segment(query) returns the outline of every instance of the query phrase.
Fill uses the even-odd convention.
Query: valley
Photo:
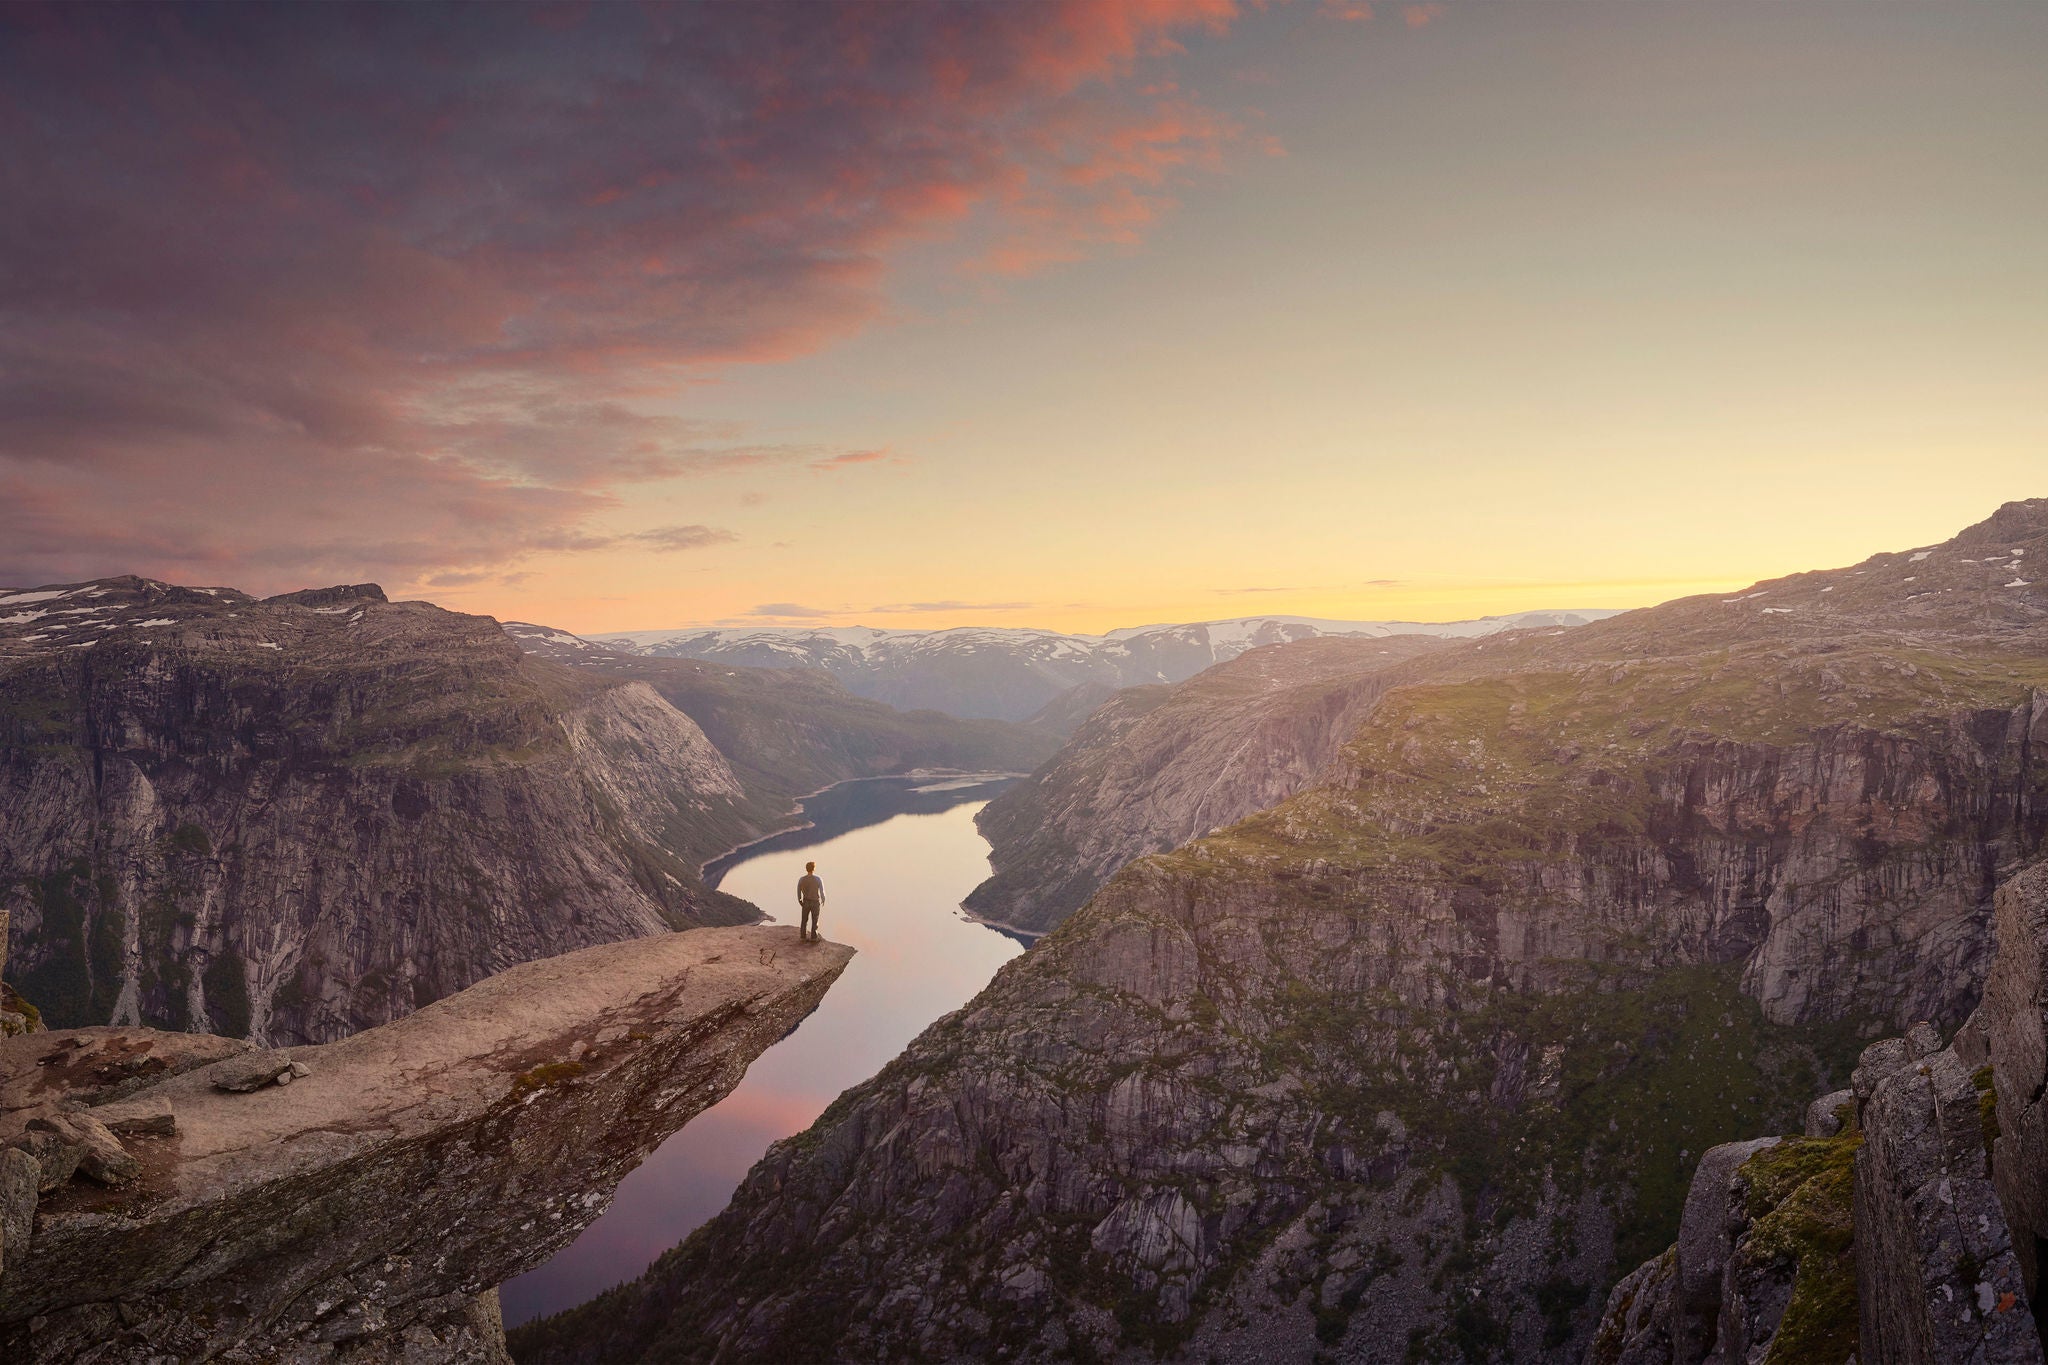
[[[525,1360],[985,1357],[1400,1360],[1582,1359],[1614,1279],[1670,1241],[1695,1161],[1717,1143],[1797,1128],[1808,1101],[1844,1084],[1865,1041],[1927,1018],[1946,1034],[1974,1005],[1992,961],[1994,889],[2039,855],[2048,820],[2048,604],[2010,564],[2048,553],[2048,499],[2013,504],[1947,543],[1579,627],[1455,645],[1395,666],[1415,671],[1371,701],[1319,781],[1225,829],[1130,863],[975,999],[762,1161],[725,1211],[634,1284],[563,1320]]]

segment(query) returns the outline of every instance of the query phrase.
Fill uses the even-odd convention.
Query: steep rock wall
[[[55,1026],[111,1021],[219,1031],[282,1042],[331,1039],[387,1021],[516,962],[570,948],[695,924],[748,921],[751,908],[701,887],[697,862],[752,833],[732,770],[694,724],[641,685],[604,682],[521,657],[492,621],[382,600],[372,589],[266,603],[130,580],[74,590],[101,625],[94,641],[76,649],[18,637],[0,660],[0,901],[12,916],[9,975]]]
[[[1043,768],[984,807],[976,822],[991,844],[992,875],[969,895],[965,906],[979,917],[1026,932],[1042,934],[1077,909],[1120,868],[1138,857],[1170,849],[1287,798],[1318,780],[1388,685],[1386,669],[1445,645],[1433,637],[1396,635],[1374,640],[1309,640],[1254,649],[1175,687],[1138,687],[1116,694],[1094,713]]]

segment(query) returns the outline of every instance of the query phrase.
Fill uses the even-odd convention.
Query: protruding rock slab
[[[112,1358],[271,1360],[334,1350],[351,1358],[406,1359],[415,1345],[439,1361],[503,1360],[486,1299],[500,1282],[546,1260],[600,1213],[619,1180],[675,1129],[732,1089],[750,1061],[812,1010],[853,954],[840,944],[802,945],[793,928],[717,928],[617,943],[517,966],[397,1022],[323,1047],[294,1050],[310,1071],[292,1085],[236,1094],[216,1089],[207,1066],[156,1087],[176,1114],[176,1137],[131,1139],[143,1173],[119,1190],[73,1185],[43,1199],[31,1256],[0,1275],[0,1359],[43,1362]],[[45,1037],[0,1040],[0,1078],[49,1073],[9,1051]]]

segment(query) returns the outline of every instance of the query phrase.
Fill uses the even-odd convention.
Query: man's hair
[[[814,872],[816,867],[815,861],[806,863],[806,872]]]

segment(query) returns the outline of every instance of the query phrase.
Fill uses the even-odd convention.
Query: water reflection
[[[816,860],[828,892],[822,925],[826,937],[855,946],[859,953],[813,1015],[755,1062],[733,1094],[682,1129],[623,1181],[609,1211],[552,1261],[502,1287],[508,1326],[573,1305],[629,1278],[719,1210],[770,1142],[805,1128],[843,1089],[875,1073],[929,1023],[971,998],[1002,963],[1023,950],[1018,942],[963,917],[957,905],[988,872],[987,846],[973,826],[973,815],[1006,781],[894,780],[845,784],[805,801],[805,814],[816,826],[755,845],[722,869],[721,889],[750,900],[783,923],[796,920],[794,886],[805,861]]]

